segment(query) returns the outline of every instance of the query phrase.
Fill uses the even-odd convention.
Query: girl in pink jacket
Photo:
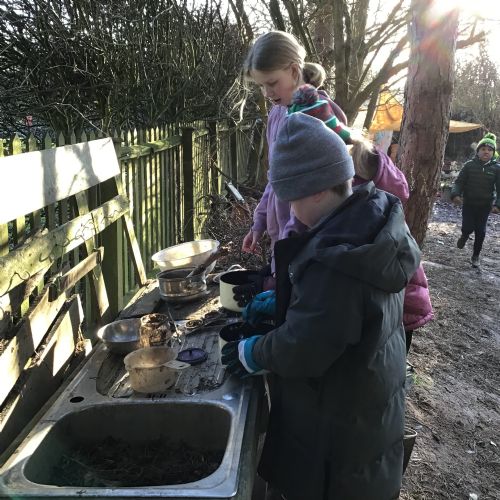
[[[404,175],[386,154],[378,149],[368,139],[355,144],[351,150],[356,174],[353,182],[354,186],[370,181],[374,183],[377,188],[388,192],[398,197],[404,205],[409,197],[408,185]],[[411,343],[413,331],[433,319],[433,313],[427,279],[421,263],[407,286],[405,292],[403,316],[403,321],[406,334],[407,352]]]

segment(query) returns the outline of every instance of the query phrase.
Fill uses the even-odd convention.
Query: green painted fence
[[[236,185],[240,182],[255,184],[257,178],[262,180],[264,169],[262,156],[264,136],[262,123],[258,121],[236,125],[224,121],[210,122],[199,121],[188,124],[164,124],[147,130],[139,129],[113,131],[112,135],[120,162],[123,183],[130,202],[130,210],[146,271],[150,277],[155,273],[151,257],[156,251],[181,242],[203,237],[203,224],[209,209],[209,195],[220,193],[227,178]],[[76,216],[75,200],[66,199],[0,226],[0,256],[7,253],[43,228],[53,229]],[[23,287],[18,294],[10,294],[7,308],[2,307],[2,297],[0,297],[0,340],[19,321],[51,274],[61,271],[67,264],[74,266],[81,258],[78,248],[52,267],[51,272],[38,282]],[[65,136],[61,133],[47,133],[41,142],[31,136],[24,140],[16,136],[9,139],[0,139],[0,156],[15,154],[93,140],[105,136],[93,133]],[[137,289],[132,264],[122,231],[115,231],[114,252],[122,255],[116,263],[117,271],[115,286],[108,289],[108,295],[116,294],[109,300],[121,305]],[[87,278],[78,284],[77,291],[81,294],[87,323],[92,323],[97,319]],[[101,202],[101,186],[89,191],[90,209],[97,207]],[[96,246],[103,242],[95,241]]]

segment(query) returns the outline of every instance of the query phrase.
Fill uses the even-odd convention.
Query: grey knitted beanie
[[[354,166],[345,144],[340,137],[317,118],[298,112],[287,116],[277,136],[271,157],[269,178],[273,189],[279,200],[286,201],[291,201],[303,198],[341,184],[354,176]]]

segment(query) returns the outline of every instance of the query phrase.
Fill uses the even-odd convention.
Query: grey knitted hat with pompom
[[[350,179],[354,176],[354,166],[345,144],[339,136],[318,119],[303,113],[297,112],[286,117],[276,139],[271,156],[269,177],[273,189],[279,200],[286,201],[292,201],[306,197],[341,184]]]

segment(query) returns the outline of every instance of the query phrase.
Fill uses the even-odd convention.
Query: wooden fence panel
[[[148,275],[154,274],[151,255],[161,249],[189,239],[204,237],[203,230],[204,219],[209,208],[207,195],[221,192],[224,180],[230,177],[235,183],[246,173],[250,144],[251,129],[239,131],[225,121],[209,123],[197,122],[190,125],[191,141],[185,133],[183,145],[178,124],[164,124],[145,132],[141,130],[118,131],[112,134],[122,142],[117,151],[125,193],[130,201],[130,217],[136,234],[138,246]],[[76,203],[72,197],[79,187],[80,179],[69,170],[66,177],[52,181],[58,185],[57,194],[47,195],[44,209],[34,210],[37,203],[30,194],[23,193],[24,214],[0,210],[0,255],[6,256],[17,242],[40,232],[42,228],[53,229],[63,225],[76,215]],[[18,138],[0,144],[0,157],[6,153],[24,169],[31,155],[38,155],[38,148],[48,150],[56,148],[48,132],[38,144],[33,135],[22,141]],[[121,296],[129,295],[138,285],[138,276],[134,269],[134,257],[124,243],[124,231],[118,230],[116,236],[116,248],[121,275],[116,278],[121,287],[113,292]],[[23,288],[16,294],[23,299],[23,306],[16,309],[17,321],[25,314],[29,304],[40,291],[50,275],[59,272],[64,264],[59,258],[65,253],[53,257],[53,266],[44,279],[43,268],[34,288]],[[82,142],[82,162],[91,161],[92,149],[100,147],[94,132],[77,136],[73,133],[66,136],[55,134],[57,144]],[[81,294],[87,322],[92,322],[100,308],[93,296],[89,276],[78,287]],[[3,295],[0,299],[0,337],[12,324],[12,313],[9,309],[9,295]],[[88,189],[88,209],[92,210],[101,203],[101,187]],[[66,257],[73,266],[82,259],[82,248],[74,247]],[[93,236],[92,247],[101,245],[102,235]],[[32,175],[23,170],[23,176],[36,184]],[[26,151],[15,158],[13,152]]]

